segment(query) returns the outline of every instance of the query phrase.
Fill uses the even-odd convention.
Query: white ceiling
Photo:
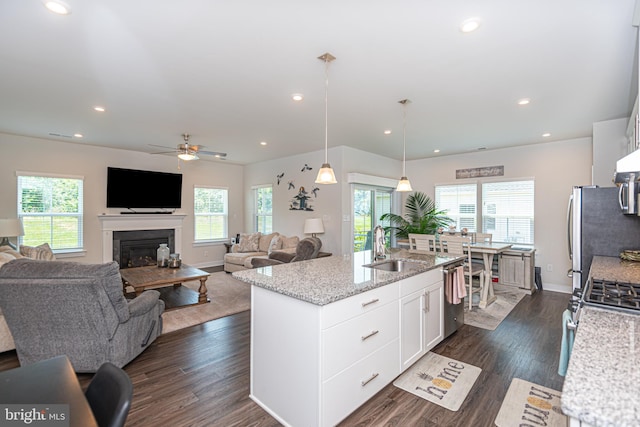
[[[329,68],[329,147],[344,145],[398,159],[402,159],[402,108],[398,101],[408,97],[412,102],[407,109],[407,160],[416,158],[590,136],[593,122],[629,116],[637,89],[637,32],[631,24],[635,0],[313,0],[184,0],[67,0],[73,14],[59,17],[45,9],[40,0],[4,1],[0,5],[0,132],[147,152],[158,151],[147,144],[174,146],[182,141],[181,133],[190,132],[192,143],[205,145],[209,150],[227,152],[229,162],[243,164],[324,149],[324,63],[316,58],[327,51],[337,57]],[[483,23],[475,33],[464,34],[457,28],[465,18],[479,16]],[[303,92],[305,100],[294,104],[290,95]],[[516,106],[518,98],[531,98],[529,106]],[[104,105],[106,113],[93,112],[93,105]],[[77,132],[85,136],[81,139],[67,137]],[[382,135],[385,128],[394,130],[390,136]]]

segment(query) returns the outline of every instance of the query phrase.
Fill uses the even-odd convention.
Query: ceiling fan
[[[198,160],[200,155],[210,155],[222,160],[226,160],[227,153],[210,151],[202,150],[207,147],[200,145],[191,145],[189,142],[190,135],[187,133],[182,134],[185,143],[178,144],[176,148],[167,147],[153,144],[149,144],[150,146],[162,148],[170,150],[171,151],[166,151],[151,153],[152,154],[159,154],[178,153],[178,158],[185,161]]]

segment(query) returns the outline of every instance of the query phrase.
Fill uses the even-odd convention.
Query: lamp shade
[[[321,218],[310,218],[305,220],[304,229],[304,234],[312,234],[312,235],[324,233],[324,228],[323,223]]]
[[[14,237],[23,236],[24,232],[22,223],[20,219],[16,218],[17,219],[0,219],[0,237]]]

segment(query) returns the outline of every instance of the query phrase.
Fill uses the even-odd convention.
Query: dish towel
[[[445,295],[448,303],[456,305],[461,303],[462,299],[466,297],[466,290],[464,276],[464,268],[461,266],[451,270],[449,270],[445,279]]]
[[[562,338],[558,372],[559,376],[565,376],[566,374],[571,353],[575,334],[575,331],[568,329],[568,323],[573,320],[571,311],[567,310],[563,311],[562,320],[563,325],[562,328],[563,333]]]

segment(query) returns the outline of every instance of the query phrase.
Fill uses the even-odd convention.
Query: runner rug
[[[536,384],[516,378],[514,378],[511,383],[495,421],[495,425],[499,427],[508,427],[524,425],[532,426],[564,427],[568,426],[568,419],[562,412],[560,407],[561,403],[561,392],[540,386]]]
[[[392,383],[397,387],[452,411],[457,411],[468,394],[481,372],[480,368],[436,354],[429,352]]]
[[[494,292],[497,299],[487,307],[483,309],[474,306],[470,312],[465,305],[464,319],[464,323],[473,326],[494,331],[498,326],[521,300],[524,296],[529,294],[526,291],[513,287],[501,285],[494,285]]]

